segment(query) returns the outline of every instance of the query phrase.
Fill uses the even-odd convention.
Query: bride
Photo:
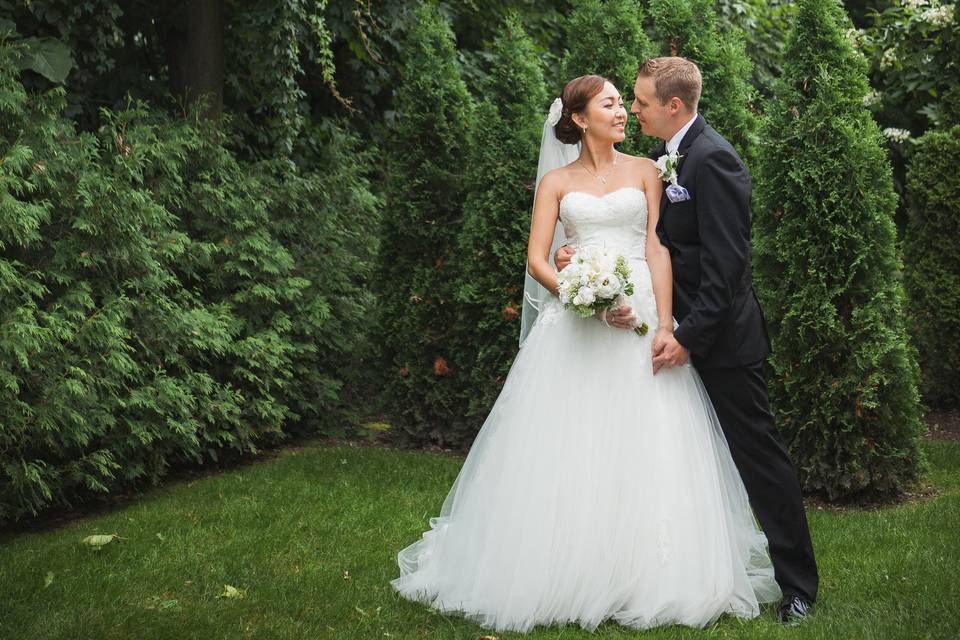
[[[422,538],[398,554],[400,577],[390,583],[403,596],[445,612],[458,612],[491,629],[527,631],[536,625],[575,623],[591,631],[608,618],[637,629],[673,624],[703,627],[725,613],[747,618],[758,616],[759,604],[779,598],[764,534],[759,530],[710,401],[695,370],[687,364],[653,371],[652,341],[672,331],[670,257],[655,234],[662,184],[652,161],[619,153],[613,145],[623,140],[627,115],[617,88],[600,76],[583,76],[569,81],[546,122],[528,251],[528,283],[520,352],[442,507]],[[558,274],[550,261],[555,247],[563,241],[573,246],[604,245],[627,257],[635,287],[630,306],[586,319],[564,309],[557,298]],[[641,337],[631,329],[645,322],[652,331]]]

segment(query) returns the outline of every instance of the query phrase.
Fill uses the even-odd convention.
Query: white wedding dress
[[[600,244],[617,249],[630,260],[635,290],[631,305],[652,330],[644,337],[565,311],[555,297],[546,303],[514,362],[503,387],[440,511],[420,540],[399,552],[400,577],[390,582],[401,595],[444,612],[458,612],[491,629],[526,631],[536,625],[575,623],[591,631],[608,618],[638,629],[677,623],[701,628],[726,613],[749,618],[759,614],[759,604],[780,597],[764,536],[755,523],[743,486],[698,373],[688,365],[652,374],[651,341],[657,318],[649,271],[644,258],[647,210],[643,191],[628,186],[600,197],[581,192],[569,192],[560,203],[560,215],[569,245]]]

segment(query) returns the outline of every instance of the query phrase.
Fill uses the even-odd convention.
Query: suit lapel
[[[705,128],[706,124],[705,120],[702,115],[698,114],[692,125],[681,140],[678,149],[678,153],[685,156],[690,147],[695,139],[702,133]]]

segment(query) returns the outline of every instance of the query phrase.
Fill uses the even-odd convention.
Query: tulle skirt
[[[634,309],[644,309],[651,329],[645,338],[563,310],[555,300],[548,302],[514,362],[503,387],[437,517],[418,541],[398,553],[400,577],[390,582],[401,595],[444,612],[460,613],[490,629],[526,631],[537,625],[574,623],[591,630],[609,618],[636,629],[673,624],[704,627],[725,613],[748,618],[759,614],[759,604],[779,598],[765,537],[757,525],[710,401],[695,370],[689,365],[652,374],[651,341],[656,320],[649,298],[635,301]]]

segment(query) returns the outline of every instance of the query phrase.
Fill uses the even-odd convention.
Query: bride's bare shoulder
[[[644,156],[636,156],[628,154],[619,151],[619,162],[629,164],[634,164],[638,166],[643,166],[648,164],[653,165],[654,161]]]
[[[622,154],[624,161],[637,170],[641,175],[656,174],[657,171],[655,161],[646,157],[634,156],[627,154]]]
[[[562,190],[563,186],[568,182],[575,168],[576,160],[565,166],[553,169],[544,174],[539,185],[541,189],[548,188],[552,190],[558,191]]]

